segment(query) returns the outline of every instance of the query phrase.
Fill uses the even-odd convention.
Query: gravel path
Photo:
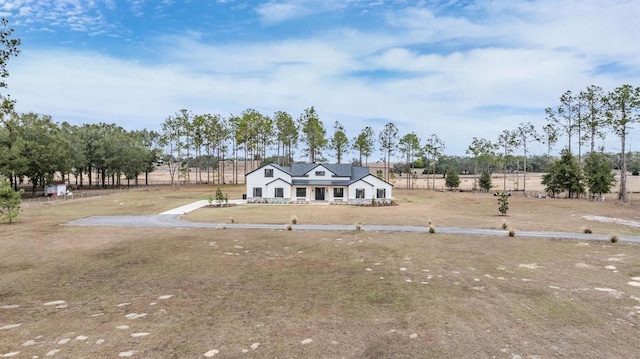
[[[207,223],[182,221],[180,216],[207,205],[209,201],[203,200],[170,210],[157,215],[125,216],[95,216],[76,220],[66,223],[71,226],[100,226],[133,227],[176,228],[253,229],[260,229],[283,230],[287,229],[287,224]],[[602,241],[610,241],[611,236],[603,234],[590,234],[563,232],[526,231],[517,231],[515,236],[522,237],[579,240]],[[439,234],[455,234],[481,236],[507,236],[507,230],[446,227],[438,227],[435,231]],[[429,227],[388,225],[364,225],[360,228],[365,231],[398,232],[423,232],[428,233]],[[291,226],[292,230],[341,231],[355,230],[355,225],[323,225],[297,224]],[[640,243],[640,236],[618,235],[619,242]],[[244,204],[241,200],[229,201],[235,204]]]

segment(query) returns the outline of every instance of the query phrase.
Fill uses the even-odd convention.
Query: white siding
[[[365,199],[376,198],[377,194],[377,189],[385,189],[385,199],[392,199],[392,186],[388,183],[372,175],[369,175],[358,181],[353,183],[349,187],[349,199],[356,199],[356,189],[365,189]]]
[[[268,198],[275,198],[275,188],[283,188],[283,197],[281,198],[288,199],[292,198],[291,192],[291,188],[290,184],[280,179],[278,179],[266,185],[266,192],[263,192],[263,197]]]
[[[247,197],[250,198],[253,196],[253,188],[257,187],[262,188],[262,197],[267,198],[274,198],[274,190],[269,188],[275,188],[275,186],[267,186],[268,183],[278,180],[277,182],[291,182],[291,176],[287,173],[282,171],[271,165],[267,165],[246,175],[246,189]],[[273,177],[265,177],[265,169],[273,169]],[[278,187],[284,187],[289,189],[289,197],[287,197],[287,190],[285,189],[285,198],[290,198],[291,192],[288,184],[286,184]]]

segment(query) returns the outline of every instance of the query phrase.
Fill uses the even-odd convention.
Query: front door
[[[315,190],[315,200],[320,200],[324,201],[325,199],[325,188],[323,187],[316,187]]]

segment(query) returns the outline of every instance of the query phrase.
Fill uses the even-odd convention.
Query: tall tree
[[[517,140],[517,144],[522,147],[523,151],[524,168],[523,185],[523,191],[526,191],[526,180],[527,166],[528,144],[531,140],[536,141],[540,141],[540,136],[537,132],[534,126],[530,121],[525,123],[520,123],[519,127],[517,128],[515,133]]]
[[[568,141],[568,149],[570,152],[574,133],[576,129],[576,122],[577,112],[576,108],[577,102],[571,91],[566,91],[560,98],[560,105],[555,109],[549,108],[545,109],[548,122],[552,124],[556,129],[560,129],[567,135]]]
[[[296,124],[292,117],[287,112],[281,111],[277,111],[274,115],[276,129],[277,131],[277,140],[279,144],[278,149],[278,164],[288,166],[290,166],[293,161],[293,155],[292,151],[293,147],[297,146],[298,136],[298,129]],[[280,144],[282,147],[282,161],[280,158]]]
[[[324,149],[327,144],[326,131],[322,122],[319,118],[313,106],[305,109],[303,114],[299,117],[298,122],[301,135],[301,140],[307,147],[306,149],[309,155],[309,163],[315,163],[317,155]]]
[[[595,142],[596,138],[604,138],[604,132],[603,130],[606,125],[606,120],[604,104],[604,94],[602,88],[598,86],[592,85],[586,88],[586,90],[580,92],[579,97],[584,104],[586,110],[581,114],[585,117],[583,121],[587,132],[584,137],[590,139],[590,152],[595,152]]]
[[[338,164],[340,164],[345,153],[347,153],[349,148],[349,140],[345,133],[344,127],[337,121],[335,121],[334,126],[334,133],[330,141],[330,146],[332,150],[336,153],[336,159]]]
[[[608,123],[619,138],[621,142],[621,155],[619,199],[623,202],[627,202],[627,172],[626,143],[627,137],[632,124],[640,121],[640,87],[633,88],[631,85],[626,84],[617,88],[606,97],[607,110],[606,111]]]
[[[495,145],[488,140],[481,138],[473,137],[472,142],[466,150],[466,154],[473,155],[474,161],[474,182],[473,189],[476,190],[477,188],[477,169],[479,162],[483,161],[488,161],[495,151]],[[488,169],[482,171],[482,172],[490,173]]]
[[[547,124],[543,126],[543,131],[545,135],[543,142],[547,144],[547,156],[551,156],[551,151],[555,144],[558,140],[558,131],[556,127],[553,123],[547,123]]]
[[[379,139],[380,147],[385,157],[385,178],[387,182],[390,180],[390,175],[389,173],[391,156],[398,140],[398,130],[395,124],[391,122],[385,124],[383,129],[379,135]]]
[[[161,124],[160,141],[160,145],[162,146],[166,164],[168,165],[172,187],[177,186],[178,190],[180,187],[179,171],[183,168],[185,141],[185,130],[180,114],[187,110],[183,110],[174,116],[170,116]]]
[[[426,155],[430,162],[429,166],[432,167],[432,189],[435,189],[435,181],[436,163],[440,158],[443,154],[445,148],[445,144],[436,134],[432,134],[426,141],[425,147],[424,145],[423,149],[423,153]]]
[[[412,183],[413,175],[413,162],[416,155],[421,149],[420,140],[418,136],[413,132],[412,132],[402,137],[399,141],[399,149],[405,156],[408,171],[407,180],[407,188],[413,188],[413,181]]]
[[[0,21],[2,28],[0,31],[0,90],[7,87],[5,80],[9,75],[7,67],[7,63],[10,58],[17,56],[20,52],[18,48],[20,44],[20,39],[12,38],[13,28],[7,28],[8,24],[8,20],[3,17]],[[8,131],[0,141],[8,141],[16,136],[16,133],[11,133],[12,129],[11,121],[15,121],[16,117],[14,110],[15,101],[0,92],[0,133],[4,130]],[[20,160],[17,155],[19,148],[18,144],[10,142],[4,142],[6,144],[0,143],[0,152],[3,152],[5,158],[0,158],[0,172],[9,162],[13,162],[13,165],[17,165]],[[12,169],[9,173],[3,173],[9,176],[11,183],[12,181],[17,192],[17,179]]]
[[[11,38],[14,30],[11,28],[7,29],[8,24],[8,20],[3,17],[0,21],[0,25],[4,28],[0,30],[0,78],[3,78],[0,81],[0,88],[6,88],[8,84],[3,80],[8,77],[9,73],[6,66],[9,59],[18,55],[20,51],[18,48],[21,42],[20,39]]]
[[[362,166],[362,157],[365,157],[366,164],[368,167],[368,157],[373,153],[374,147],[374,138],[375,134],[372,128],[367,125],[361,132],[358,136],[353,139],[353,146],[354,150],[358,151],[359,157],[359,165]]]
[[[514,131],[504,130],[499,136],[497,142],[498,146],[502,149],[501,157],[501,161],[503,166],[503,191],[506,191],[507,167],[508,158],[512,155],[514,149],[518,144],[518,139]]]

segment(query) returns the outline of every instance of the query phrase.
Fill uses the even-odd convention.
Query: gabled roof
[[[303,177],[308,173],[320,166],[324,167],[333,174],[333,177],[345,177],[349,178],[348,184],[351,184],[373,174],[371,174],[368,167],[360,166],[354,166],[350,164],[335,164],[313,163],[294,163],[291,167],[286,167],[275,164],[267,164],[258,168],[251,172],[247,173],[247,175],[263,168],[267,166],[271,166],[288,174],[293,177]],[[326,181],[321,184],[334,185],[340,182]],[[295,184],[299,183],[300,180],[297,180]],[[384,183],[389,183],[381,179]]]

